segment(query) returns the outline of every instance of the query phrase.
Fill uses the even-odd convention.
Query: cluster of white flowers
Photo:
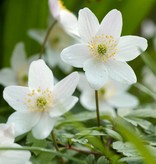
[[[53,129],[60,117],[62,115],[70,110],[77,102],[79,98],[72,96],[77,86],[81,92],[80,101],[83,107],[89,110],[96,110],[94,92],[98,89],[100,111],[110,113],[115,116],[114,108],[128,107],[132,108],[138,105],[138,101],[137,98],[126,92],[130,86],[132,84],[136,82],[136,76],[132,69],[126,62],[130,61],[137,57],[142,52],[146,50],[147,46],[147,42],[144,38],[136,36],[121,36],[122,26],[122,17],[121,12],[115,9],[110,11],[104,18],[100,24],[95,15],[87,8],[81,9],[79,12],[78,19],[61,4],[60,1],[54,0],[49,0],[50,10],[54,18],[58,22],[51,32],[46,46],[47,60],[48,64],[52,67],[58,64],[61,69],[66,72],[71,71],[72,66],[84,69],[85,74],[74,72],[69,75],[55,85],[52,71],[50,69],[42,59],[34,60],[36,56],[27,60],[22,42],[18,44],[15,49],[11,61],[12,69],[8,68],[5,68],[0,71],[0,83],[7,87],[4,89],[3,96],[7,102],[15,111],[8,119],[6,127],[2,125],[0,127],[0,137],[2,138],[6,137],[9,140],[3,145],[0,141],[0,146],[19,146],[13,143],[12,134],[10,129],[10,125],[14,125],[15,137],[31,131],[33,135],[36,139],[43,139],[47,138]],[[28,162],[30,155],[29,151],[21,152],[17,151],[13,152],[9,150],[7,153],[0,152],[0,163],[8,164],[11,159],[15,156],[18,156],[22,163]],[[32,30],[28,33],[41,44],[44,40],[45,32],[41,34],[37,31]],[[12,152],[12,156],[10,157],[10,152]],[[76,45],[69,46],[74,43]],[[5,159],[9,161],[4,162]]]

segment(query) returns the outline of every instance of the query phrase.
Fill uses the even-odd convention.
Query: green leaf
[[[113,120],[115,127],[118,132],[120,132],[121,136],[122,134],[124,138],[133,144],[133,145],[138,152],[144,159],[145,162],[150,164],[155,163],[156,163],[156,160],[151,152],[143,143],[143,142],[139,136],[138,138],[138,135],[136,133],[129,124],[122,119],[121,118],[117,118]]]
[[[106,158],[105,156],[101,156],[97,161],[97,164],[109,164],[109,162]]]
[[[87,164],[95,164],[95,156],[91,154],[87,156],[85,160]]]
[[[112,144],[113,149],[117,150],[117,152],[121,153],[126,156],[130,157],[134,156],[138,156],[140,154],[138,152],[131,143],[128,142],[124,143],[120,141],[116,141],[118,142],[113,142],[113,146]]]
[[[115,131],[111,129],[106,129],[108,128],[105,129],[108,135],[113,138],[117,140],[121,140],[122,142],[122,138],[120,134]]]

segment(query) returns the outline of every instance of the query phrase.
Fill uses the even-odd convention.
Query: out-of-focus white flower
[[[156,33],[156,27],[155,23],[151,20],[148,19],[148,20],[143,21],[141,28],[141,32],[144,37],[146,38],[150,38],[155,37]]]
[[[64,6],[61,0],[49,0],[49,5],[50,11],[54,19],[56,19],[61,25],[66,32],[71,35],[78,36],[77,23],[77,17]]]
[[[155,86],[156,82],[156,77],[152,71],[147,67],[144,67],[142,73],[143,79],[143,83],[150,89],[155,92],[156,92],[156,84]]]
[[[12,55],[11,62],[11,68],[4,68],[0,70],[0,84],[4,85],[2,86],[17,85],[22,85],[26,86],[28,81],[28,70],[29,66],[32,61],[37,59],[37,57],[36,55],[31,57],[27,59],[26,60],[26,55],[23,43],[18,43],[15,48]]]
[[[61,60],[60,55],[61,51],[66,47],[76,43],[76,41],[73,37],[69,36],[59,24],[56,24],[50,33],[50,36],[49,34],[46,46],[46,58],[45,58],[50,67],[55,68],[53,67],[58,66],[60,69],[66,73],[68,73],[72,71],[72,66],[65,63]],[[31,37],[41,44],[43,43],[46,33],[46,31],[44,30],[37,30],[33,29],[29,31],[29,36]]]
[[[29,71],[28,82],[28,87],[14,86],[10,86],[5,88],[3,94],[4,99],[8,102],[8,104],[17,111],[11,115],[8,120],[8,124],[13,123],[15,126],[15,135],[17,136],[27,132],[31,130],[34,137],[38,139],[44,139],[49,135],[53,128],[58,118],[73,107],[78,100],[78,98],[72,95],[78,83],[79,77],[77,71],[69,75],[54,86],[54,81],[52,72],[47,66],[43,60],[38,60],[31,63]]]
[[[23,151],[15,150],[0,150],[0,163],[3,164],[28,164],[29,160],[31,155],[29,151],[25,151],[21,150]],[[21,146],[15,143],[14,142],[14,132],[13,125],[1,124],[0,125],[0,147],[12,147],[17,148],[21,147]]]
[[[112,81],[108,81],[98,92],[99,100],[99,108],[101,112],[106,112],[112,114],[113,116],[115,112],[113,108],[126,108],[124,107],[131,108],[135,107],[138,105],[138,101],[137,98],[130,94],[126,92],[128,90],[129,86],[129,85],[124,84],[124,85],[120,83]],[[84,74],[80,73],[80,78],[79,82],[78,87],[81,92],[80,101],[83,106],[87,109],[90,110],[94,110],[96,109],[95,100],[95,90],[90,87],[88,82]]]
[[[122,16],[120,12],[116,9],[112,10],[105,16],[100,25],[96,17],[87,7],[79,11],[78,24],[78,29],[80,36],[82,40],[82,43],[71,46],[64,49],[61,54],[61,57],[63,61],[75,67],[82,68],[84,69],[87,79],[94,90],[98,90],[110,79],[124,83],[131,84],[136,82],[136,76],[132,69],[126,62],[132,60],[138,56],[142,52],[146,50],[147,46],[147,42],[144,38],[136,36],[124,36],[120,37],[122,28]]]

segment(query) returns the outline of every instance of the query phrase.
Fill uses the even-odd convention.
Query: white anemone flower
[[[30,152],[29,151],[9,150],[0,150],[0,163],[3,164],[28,164],[29,162],[29,160],[31,156]],[[14,142],[14,130],[13,125],[1,124],[0,125],[0,147],[7,147],[20,148],[21,146],[15,143]]]
[[[46,45],[46,50],[45,59],[50,67],[53,68],[57,66],[64,72],[67,73],[71,72],[73,67],[70,65],[65,63],[61,60],[60,55],[61,52],[64,48],[76,43],[77,41],[73,37],[69,36],[59,24],[56,24],[53,28],[48,37],[48,39]],[[37,30],[33,29],[28,31],[30,32],[28,33],[31,38],[35,39],[38,43],[42,44],[44,40],[46,33],[46,31],[44,30]]]
[[[124,108],[133,108],[137,106],[138,104],[138,99],[134,96],[126,92],[129,88],[131,86],[124,84],[124,85],[120,83],[109,80],[98,92],[99,100],[99,110],[102,112],[110,114],[113,116],[115,115],[115,112],[113,108],[123,108],[124,111]],[[91,88],[84,74],[79,72],[80,78],[78,86],[78,87],[81,92],[80,98],[80,102],[84,108],[85,108],[91,111],[95,111],[96,110],[95,99],[95,93],[94,89]]]
[[[110,79],[120,82],[125,83],[131,84],[136,82],[136,76],[134,72],[130,66],[125,61],[130,61],[137,57],[140,53],[146,50],[147,46],[147,42],[144,38],[136,36],[124,36],[120,37],[122,28],[122,15],[118,10],[114,9],[112,10],[105,16],[100,25],[96,17],[87,7],[79,11],[78,24],[78,29],[82,42],[78,44],[73,45],[64,49],[61,54],[61,57],[63,61],[75,67],[82,68],[85,72],[87,79],[92,87],[96,90],[98,90]]]
[[[71,35],[74,36],[78,37],[77,22],[77,17],[64,6],[61,0],[49,0],[49,5],[50,11],[54,19],[58,21],[66,32]]]
[[[11,58],[11,68],[4,68],[0,70],[0,84],[4,86],[15,85],[19,85],[26,86],[28,81],[28,70],[29,66],[32,61],[37,59],[37,57],[36,55],[31,57],[27,59],[26,60],[26,55],[23,43],[19,43],[16,45]]]
[[[15,127],[15,135],[18,136],[27,132],[31,130],[33,135],[36,139],[43,139],[48,137],[54,126],[58,118],[73,107],[78,100],[78,98],[72,95],[75,89],[79,79],[78,73],[76,72],[72,73],[65,78],[59,82],[54,86],[54,80],[52,72],[48,67],[43,60],[38,60],[31,63],[29,71],[28,80],[28,87],[14,86],[10,86],[5,88],[3,94],[4,99],[7,101],[10,106],[16,110],[8,119],[8,124],[13,123]]]

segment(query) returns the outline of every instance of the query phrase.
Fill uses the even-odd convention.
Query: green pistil
[[[97,48],[98,52],[98,54],[103,55],[107,52],[107,49],[105,45],[103,44],[99,44]]]
[[[104,95],[106,91],[105,88],[101,88],[103,89],[100,89],[98,93],[99,93],[99,98],[102,98]]]
[[[28,75],[24,75],[22,78],[22,81],[26,83],[27,81],[28,83]]]
[[[47,103],[46,99],[43,97],[41,97],[37,99],[36,103],[37,107],[45,109],[44,108],[46,107]]]

